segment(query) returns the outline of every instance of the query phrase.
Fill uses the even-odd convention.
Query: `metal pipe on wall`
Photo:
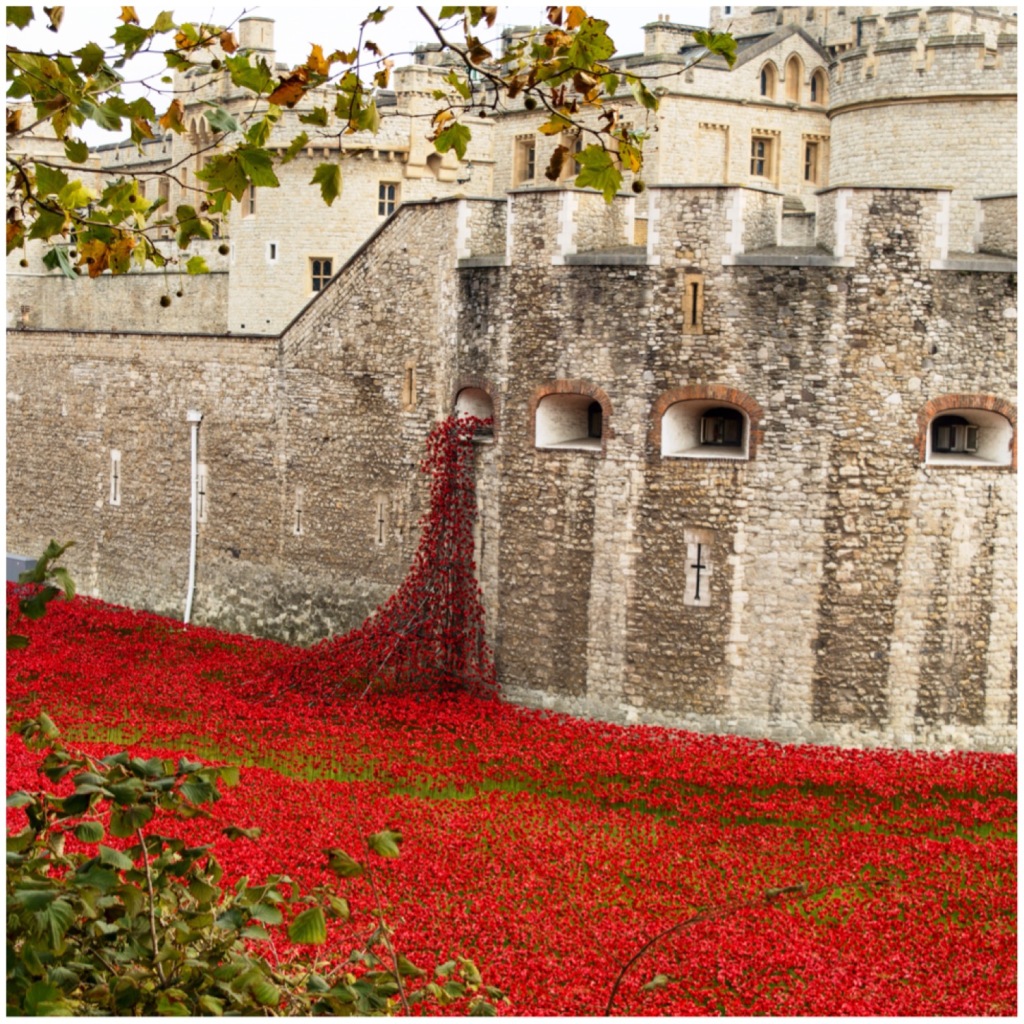
[[[188,587],[183,622],[187,625],[190,620],[194,593],[198,522],[197,505],[198,445],[198,429],[203,417],[202,413],[197,410],[187,410],[187,420],[191,425],[191,520]]]

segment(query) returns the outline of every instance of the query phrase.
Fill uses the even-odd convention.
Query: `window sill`
[[[723,446],[706,446],[706,447],[687,449],[682,451],[662,452],[662,458],[704,460],[743,461],[750,461],[747,453],[739,448]]]
[[[597,438],[578,438],[555,443],[541,444],[536,444],[537,450],[570,450],[591,451],[600,452],[602,445],[601,439]]]
[[[1012,467],[1009,461],[1000,462],[982,457],[959,453],[934,453],[929,455],[924,464],[927,467],[961,467],[1007,469]]]

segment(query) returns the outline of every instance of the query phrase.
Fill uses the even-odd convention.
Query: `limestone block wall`
[[[998,49],[987,50],[983,34],[894,41],[856,49],[839,56],[832,67],[831,134],[832,184],[844,184],[947,187],[953,190],[950,250],[971,252],[974,242],[974,200],[980,195],[1015,191],[1017,170],[1016,101],[1016,36],[1000,36]],[[978,139],[984,139],[984,159],[979,159]]]
[[[425,485],[416,468],[425,435],[465,386],[485,391],[495,406],[494,440],[479,446],[478,562],[500,677],[511,698],[611,718],[794,740],[1012,750],[1016,734],[1014,465],[923,463],[924,436],[935,410],[983,408],[1015,428],[1015,274],[932,269],[945,193],[922,189],[843,189],[845,263],[780,266],[734,262],[738,188],[653,189],[647,263],[566,264],[567,240],[555,229],[568,200],[557,190],[513,194],[507,212],[508,265],[460,265],[460,221],[499,224],[501,206],[461,201],[405,205],[278,339],[21,331],[11,335],[8,371],[8,533],[11,550],[31,555],[52,536],[77,539],[70,567],[89,593],[178,615],[184,600],[188,530],[188,409],[200,409],[205,511],[200,533],[195,619],[305,642],[354,626],[400,582],[414,550]],[[663,452],[663,417],[722,407],[739,412],[746,440],[741,451]],[[538,448],[535,421],[543,402],[567,398],[600,408],[600,435],[575,448]],[[694,277],[703,284],[700,331],[689,320],[687,303]],[[119,452],[119,504],[111,503],[112,450]],[[782,197],[758,192],[754,208],[776,209]]]
[[[982,197],[979,201],[979,213],[975,248],[980,251],[1017,257],[1017,194],[1009,195]]]

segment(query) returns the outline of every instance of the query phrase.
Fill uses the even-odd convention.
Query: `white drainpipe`
[[[183,623],[188,624],[190,620],[194,590],[197,540],[197,471],[198,428],[203,417],[201,412],[194,410],[187,410],[187,420],[191,425],[191,523],[188,588]]]

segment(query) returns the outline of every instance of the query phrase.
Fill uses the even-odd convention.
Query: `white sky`
[[[358,40],[358,25],[374,7],[371,1],[342,11],[338,4],[270,3],[245,7],[229,2],[143,2],[133,4],[142,25],[151,25],[161,10],[171,10],[178,22],[192,21],[228,25],[250,14],[275,20],[275,45],[278,60],[293,66],[307,60],[312,42],[321,44],[325,53],[354,48]],[[64,19],[57,35],[49,31],[41,6],[35,6],[36,18],[26,30],[8,29],[6,43],[20,48],[70,52],[93,40],[103,47],[113,45],[110,36],[119,23],[120,4],[75,3],[66,5]],[[678,23],[706,26],[710,4],[690,4],[617,6],[600,4],[586,6],[587,14],[607,20],[619,54],[643,51],[643,25],[656,20],[661,13]],[[419,43],[431,41],[432,35],[413,3],[395,4],[381,25],[368,27],[366,37],[377,43],[385,53],[408,52]],[[501,7],[492,35],[507,25],[544,24],[546,5]],[[123,71],[128,80],[153,74],[155,84],[167,70],[163,56],[145,54]],[[117,141],[128,133],[108,133],[89,123],[77,133],[92,145]],[[169,98],[153,95],[149,96],[159,115],[166,109]],[[140,95],[141,89],[128,86],[125,91],[129,97]],[[430,5],[426,10],[437,13],[441,6]],[[409,61],[396,57],[398,67]]]

